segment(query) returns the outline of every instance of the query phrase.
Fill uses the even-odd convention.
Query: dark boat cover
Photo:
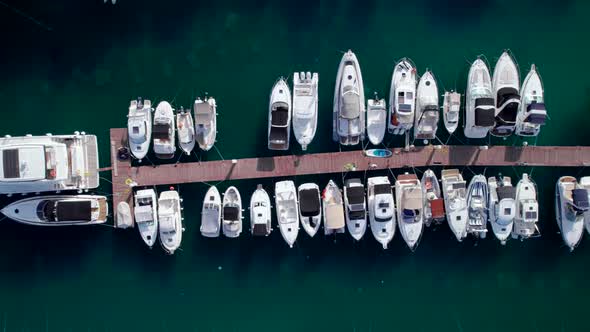
[[[318,215],[320,211],[319,191],[315,189],[304,189],[299,192],[299,199],[301,214],[305,217],[310,217]]]
[[[379,184],[374,186],[374,193],[375,195],[384,194],[392,194],[391,187],[389,184]]]
[[[493,98],[477,98],[475,101],[475,120],[474,122],[476,126],[483,127],[489,127],[495,125],[495,113],[494,102]]]
[[[573,192],[573,202],[576,208],[580,211],[587,211],[590,207],[588,199],[588,193],[586,189],[574,189]]]
[[[3,177],[8,179],[9,178],[20,178],[19,161],[19,151],[16,149],[8,149],[3,151]]]
[[[59,201],[55,203],[56,221],[91,221],[91,200],[85,200],[83,201]]]
[[[520,100],[520,96],[515,88],[509,87],[505,87],[500,89],[499,89],[497,93],[497,103],[496,107],[500,108],[500,107],[511,99],[516,99]]]
[[[276,144],[278,142],[282,143],[286,143],[287,141],[288,129],[283,127],[271,127],[271,129],[269,137],[269,141]]]
[[[168,124],[154,124],[153,129],[153,133],[155,138],[160,139],[165,139],[169,138],[170,130],[170,125]]]
[[[253,228],[253,235],[256,236],[265,236],[269,234],[268,229],[266,224],[255,224]]]
[[[364,201],[364,188],[362,187],[348,187],[346,191],[347,196],[349,204],[362,204]]]
[[[223,208],[223,219],[225,220],[234,221],[238,221],[239,212],[239,208],[234,206],[227,206]]]
[[[272,126],[283,126],[281,127],[287,126],[288,122],[289,115],[288,106],[286,103],[282,102],[278,102],[274,104],[273,103],[271,114],[271,122]]]
[[[475,107],[482,106],[489,106],[494,107],[494,98],[486,97],[482,97],[484,98],[476,98],[475,103]]]
[[[508,198],[509,199],[515,199],[516,188],[512,186],[501,186],[497,188],[497,193],[499,201],[500,200]]]

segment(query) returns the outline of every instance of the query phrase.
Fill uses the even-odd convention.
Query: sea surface
[[[387,99],[393,65],[400,57],[411,57],[421,74],[428,68],[434,72],[440,89],[464,91],[469,63],[482,53],[492,67],[504,49],[511,49],[519,64],[522,79],[535,62],[544,81],[549,119],[535,145],[586,145],[590,143],[589,21],[590,2],[566,0],[486,1],[187,1],[119,0],[115,6],[99,0],[44,1],[2,0],[0,7],[0,135],[88,132],[99,136],[101,167],[109,166],[109,128],[125,126],[129,100],[141,96],[156,103],[165,99],[177,107],[190,107],[197,96],[213,95],[218,101],[218,149],[182,158],[179,162],[277,155],[266,149],[268,99],[272,85],[281,76],[291,79],[294,71],[316,71],[320,76],[319,130],[308,152],[339,151],[332,141],[331,117],[334,80],[342,53],[351,48],[360,60],[367,97],[376,92]],[[385,252],[368,231],[361,243],[354,243],[347,234],[334,241],[319,235],[311,239],[301,230],[295,248],[289,249],[276,228],[269,238],[251,238],[246,230],[239,239],[204,239],[199,232],[201,203],[208,184],[177,185],[184,200],[184,228],[182,251],[167,257],[159,247],[149,250],[140,239],[137,229],[117,230],[107,227],[37,228],[0,220],[0,331],[506,331],[589,331],[587,312],[590,295],[590,245],[588,235],[572,254],[563,246],[554,217],[554,183],[560,175],[590,175],[586,168],[462,168],[467,180],[477,173],[509,175],[515,185],[522,172],[531,173],[540,190],[540,224],[542,237],[523,242],[511,240],[504,248],[490,235],[487,240],[457,242],[446,225],[426,230],[416,253],[410,253],[398,232]],[[236,184],[246,203],[259,182],[272,192],[274,180],[254,180],[218,183],[220,191]],[[291,178],[298,184],[313,180],[323,187],[330,178],[342,183],[343,173]],[[467,140],[460,134],[449,139],[440,123],[439,135],[442,142],[482,144],[488,140]],[[109,172],[105,172],[97,193],[110,194]],[[387,146],[403,146],[403,138],[386,136]],[[522,140],[510,138],[492,144],[521,145]],[[419,176],[424,169],[395,170],[393,174],[415,171]],[[290,153],[302,153],[293,139]],[[365,178],[366,173],[344,175]],[[15,198],[0,200],[4,205]]]

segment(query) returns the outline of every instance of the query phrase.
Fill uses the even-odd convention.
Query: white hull
[[[182,111],[176,115],[176,121],[178,137],[179,144],[181,149],[185,154],[190,155],[195,146],[195,129],[193,119],[191,113]]]
[[[360,241],[366,232],[367,225],[366,208],[367,210],[366,199],[366,195],[364,187],[359,179],[351,179],[346,181],[344,189],[345,214],[347,229],[354,240]]]
[[[392,76],[390,90],[389,100],[388,131],[393,134],[401,135],[407,132],[413,127],[414,122],[416,91],[417,79],[415,66],[410,59],[404,58],[396,63]]]
[[[415,251],[419,243],[424,228],[423,215],[423,195],[421,185],[415,175],[406,174],[398,176],[395,186],[396,190],[397,221],[401,235],[411,251]],[[412,211],[411,217],[406,216],[406,211]]]
[[[431,169],[427,169],[424,173],[421,179],[421,186],[423,191],[424,205],[423,212],[424,210],[424,221],[426,226],[430,226],[432,223],[441,223],[444,219],[443,215],[434,214],[434,212],[439,213],[439,211],[433,211],[433,205],[437,202],[442,203],[442,194],[438,180],[435,174]]]
[[[539,133],[542,125],[545,123],[547,115],[544,102],[544,91],[541,78],[536,69],[534,63],[523,82],[521,92],[521,101],[516,122],[516,127],[515,134],[526,137],[537,136]]]
[[[297,142],[301,145],[302,150],[306,150],[308,145],[312,142],[316,132],[318,112],[318,82],[319,80],[318,73],[303,72],[299,73],[295,72],[293,78],[293,132]]]
[[[505,137],[511,135],[515,129],[517,113],[520,105],[520,95],[518,95],[520,87],[520,80],[518,67],[510,54],[505,51],[500,57],[495,65],[492,83],[495,101],[496,111],[496,125],[490,130],[490,134],[501,137]]]
[[[479,174],[474,176],[471,180],[468,187],[467,192],[468,224],[467,229],[467,233],[479,238],[484,239],[488,231],[487,226],[490,206],[489,199],[489,188],[488,183],[484,175]]]
[[[538,219],[538,210],[537,189],[535,184],[530,179],[526,172],[516,186],[516,215],[513,228],[512,237],[516,239],[526,239],[541,235],[537,225]]]
[[[271,202],[268,194],[260,184],[252,195],[250,202],[250,230],[252,235],[257,236],[268,236],[271,232],[272,229],[271,224]]]
[[[202,208],[201,218],[201,222],[200,231],[202,236],[207,237],[218,237],[220,233],[221,223],[221,219],[222,207],[221,198],[220,194],[218,190],[215,186],[211,186],[205,195]]]
[[[345,226],[344,205],[342,195],[337,185],[330,179],[323,192],[322,199],[322,209],[324,225],[324,234],[328,235],[340,233],[345,233]]]
[[[288,245],[292,248],[298,236],[299,224],[299,212],[296,189],[293,181],[282,181],[275,184],[275,202],[277,218],[281,234]]]
[[[124,229],[133,227],[134,226],[134,222],[131,214],[131,210],[129,205],[127,202],[121,201],[117,206],[115,223],[115,227]]]
[[[572,195],[571,191],[576,188],[576,178],[565,176],[558,179],[556,184],[555,201],[556,220],[563,240],[565,245],[572,251],[578,246],[582,238],[584,230],[584,218],[582,214],[573,213],[567,205],[571,203],[572,201],[571,197]]]
[[[461,96],[459,93],[451,91],[452,92],[445,92],[444,96],[443,105],[443,118],[446,130],[449,134],[453,134],[456,130],[458,126],[459,122]]]
[[[440,110],[439,105],[439,95],[436,81],[431,71],[428,71],[421,76],[418,85],[417,90],[415,122],[414,123],[414,137],[417,139],[423,139],[427,140],[436,138]]]
[[[488,67],[483,60],[477,58],[471,66],[469,71],[465,101],[465,120],[464,133],[467,138],[485,138],[495,123],[493,118],[495,110],[494,95],[492,89],[492,83]],[[486,101],[485,105],[480,105],[481,114],[486,116],[481,116],[481,120],[476,120],[476,100],[478,99],[482,101]]]
[[[200,149],[204,151],[209,151],[215,143],[217,131],[216,120],[217,111],[216,106],[216,99],[210,97],[203,100],[199,98],[194,102],[193,111],[195,115],[195,136]]]
[[[183,231],[182,222],[180,199],[177,191],[169,190],[161,193],[158,202],[159,237],[162,248],[169,254],[173,254],[180,247],[182,240],[182,235]]]
[[[388,178],[386,176],[382,177],[373,177],[368,179],[367,183],[368,209],[369,219],[371,231],[374,237],[383,247],[383,249],[387,249],[388,245],[394,237],[396,228],[396,224],[395,205],[391,185]],[[384,185],[380,188],[375,189],[377,185]]]
[[[154,135],[153,133],[154,141],[154,152],[159,159],[172,159],[176,150],[175,139],[175,119],[172,107],[167,101],[161,101],[157,107],[154,116]],[[164,133],[159,133],[157,129],[155,129],[161,126],[163,128],[168,128],[168,132]]]
[[[147,155],[151,141],[152,127],[152,115],[151,100],[144,100],[139,104],[137,99],[130,102],[128,117],[128,134],[130,151],[134,157],[141,161]]]
[[[155,243],[158,233],[157,197],[155,191],[152,189],[143,189],[145,190],[140,190],[135,193],[135,205],[134,210],[135,220],[140,234],[145,244],[151,249]]]
[[[365,138],[365,115],[366,117],[364,86],[360,66],[355,54],[350,50],[343,55],[339,67],[335,86],[333,106],[333,140],[343,145],[356,145]]]
[[[367,103],[367,135],[370,142],[374,145],[378,145],[382,143],[385,133],[386,129],[387,115],[387,110],[386,105],[384,99],[377,100],[369,99]]]
[[[447,221],[451,230],[460,243],[467,235],[468,214],[466,196],[466,183],[460,173],[457,169],[450,169],[448,170],[443,170],[441,175],[442,185],[442,189],[445,205]]]
[[[513,229],[514,220],[516,212],[515,191],[511,183],[511,179],[508,177],[502,177],[500,184],[495,177],[488,178],[489,196],[489,220],[495,237],[500,241],[502,245],[505,245],[511,234]],[[509,195],[502,196],[501,191],[503,189],[510,191]]]
[[[223,196],[222,217],[222,230],[224,235],[229,238],[235,238],[239,237],[242,231],[242,203],[240,194],[235,186],[230,186],[225,192]]]
[[[320,192],[319,187],[314,183],[306,183],[298,186],[299,210],[299,217],[304,230],[310,237],[314,237],[318,230],[321,224],[321,218],[322,216]],[[303,198],[302,192],[306,190],[310,190],[310,195],[313,194],[313,197],[309,198],[314,200],[317,205],[317,210],[316,206],[312,206],[311,212],[307,213],[309,211],[302,211],[306,204],[315,204],[310,202],[302,202]],[[315,200],[317,195],[317,202]]]
[[[269,103],[268,142],[268,148],[271,150],[288,150],[290,142],[291,121],[292,111],[291,95],[290,90],[286,82],[283,78],[280,78],[274,85],[272,89]]]

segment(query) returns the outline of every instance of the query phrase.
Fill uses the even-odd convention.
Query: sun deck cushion
[[[90,200],[81,200],[79,201],[62,201],[56,203],[56,216],[58,221],[91,221],[91,209],[92,209]]]
[[[495,109],[493,108],[476,107],[475,110],[475,125],[481,127],[489,127],[494,125],[495,123]]]
[[[360,110],[359,95],[353,91],[349,91],[344,93],[342,100],[343,100],[343,106],[341,112],[341,116],[346,119],[354,119],[360,117]]]

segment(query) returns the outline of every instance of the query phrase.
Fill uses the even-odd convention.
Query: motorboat
[[[201,222],[200,231],[202,236],[207,237],[218,237],[220,233],[221,223],[221,218],[222,204],[220,194],[218,190],[215,186],[211,186],[205,195],[202,207],[201,218]]]
[[[443,118],[446,129],[449,134],[453,134],[456,130],[458,126],[459,122],[459,118],[461,98],[461,94],[453,91],[450,92],[446,91],[443,98]]]
[[[180,196],[176,190],[169,190],[161,193],[158,202],[159,237],[161,245],[165,252],[171,255],[180,247],[182,239],[182,234],[184,230],[182,225],[181,204]]]
[[[514,225],[512,233],[512,238],[522,240],[540,236],[540,231],[537,224],[539,217],[539,209],[537,195],[537,189],[535,183],[530,179],[529,175],[525,173],[517,184],[516,189],[516,215],[514,221]]]
[[[331,180],[326,186],[322,193],[322,204],[324,223],[324,234],[328,235],[340,233],[345,233],[345,221],[343,201],[342,195],[337,185]]]
[[[458,241],[461,242],[467,235],[468,214],[466,192],[466,183],[458,169],[448,169],[446,170],[442,170],[441,174],[442,190],[445,204],[447,223]]]
[[[395,206],[391,183],[386,175],[379,177],[372,177],[367,180],[368,212],[371,231],[376,240],[383,246],[383,249],[387,249],[388,245],[395,234],[396,224]]]
[[[168,102],[162,101],[157,105],[154,117],[153,131],[154,145],[154,151],[157,157],[161,159],[172,159],[176,150],[175,141],[175,119],[172,107]]]
[[[229,238],[238,238],[242,231],[242,203],[240,194],[236,187],[232,186],[227,188],[223,196],[222,215],[222,231],[225,236]]]
[[[124,201],[118,202],[116,213],[115,224],[116,228],[124,229],[133,227],[134,223],[129,204]]]
[[[406,173],[398,176],[395,185],[397,213],[397,218],[400,232],[411,251],[415,251],[419,243],[423,230],[424,225],[423,202],[423,194],[421,184],[415,174],[410,174]]]
[[[495,113],[495,126],[489,131],[492,135],[500,137],[506,137],[512,134],[515,129],[517,116],[520,106],[520,102],[521,98],[519,94],[520,82],[519,70],[513,58],[508,51],[504,51],[498,60],[494,69],[493,80],[492,79],[496,110]]]
[[[388,149],[367,149],[369,150],[364,150],[364,154],[369,157],[376,158],[388,158],[392,156],[392,151]]]
[[[279,229],[286,243],[292,248],[298,236],[299,224],[299,213],[296,188],[293,181],[281,181],[276,183],[275,184],[275,202],[277,218],[279,226]]]
[[[500,178],[492,177],[488,178],[489,198],[488,207],[489,205],[489,212],[488,216],[494,234],[501,244],[505,245],[511,234],[513,229],[514,221],[516,214],[516,190],[512,185],[510,177],[505,176]]]
[[[366,200],[365,189],[360,179],[356,178],[346,180],[344,188],[345,217],[348,230],[349,233],[355,240],[360,241],[365,233],[367,225],[366,207],[367,209]]]
[[[488,199],[489,195],[489,190],[488,183],[484,175],[479,174],[474,176],[470,182],[467,191],[467,202],[468,216],[467,233],[471,234],[477,238],[484,239],[487,234],[487,225],[489,210],[489,203]]]
[[[322,215],[321,210],[321,204],[320,191],[318,185],[314,183],[304,183],[298,187],[299,209],[299,217],[303,228],[310,237],[313,237],[317,232],[321,224],[321,219]]]
[[[583,189],[585,189],[589,195],[589,200],[590,198],[590,176],[586,176],[581,178],[580,177],[579,186]],[[590,234],[590,209],[584,213],[584,223],[586,231]]]
[[[215,143],[217,131],[216,121],[217,111],[216,100],[210,96],[203,99],[197,98],[194,103],[195,129],[196,140],[201,150],[208,151],[212,148]]]
[[[416,67],[409,58],[403,58],[396,63],[392,76],[390,89],[389,102],[388,131],[393,134],[401,135],[409,131],[414,126],[415,103],[417,83],[417,76]]]
[[[157,201],[156,192],[152,189],[143,189],[136,192],[134,196],[135,205],[134,208],[134,213],[135,221],[138,227],[139,232],[143,240],[148,247],[152,248],[156,240],[158,233],[158,224]]]
[[[378,99],[377,95],[375,95],[375,99],[368,99],[367,104],[367,135],[370,142],[374,145],[378,145],[382,143],[385,134],[387,121],[387,111],[386,106],[385,99]]]
[[[544,100],[544,91],[541,78],[534,63],[523,82],[521,90],[521,100],[516,121],[516,128],[515,133],[520,136],[537,136],[539,133],[541,128],[545,123],[547,119],[547,113]]]
[[[131,100],[129,108],[128,119],[128,140],[130,151],[134,157],[140,161],[147,155],[151,141],[152,129],[152,112],[151,101],[139,98],[136,100]]]
[[[355,54],[349,50],[342,57],[339,67],[336,80],[333,105],[333,140],[343,145],[356,145],[365,138],[365,98],[363,81],[359,64]]]
[[[293,78],[293,132],[296,139],[304,151],[307,150],[307,146],[311,143],[316,133],[318,114],[318,86],[319,78],[318,73],[303,72],[299,73],[295,72]]]
[[[58,135],[11,137],[7,136],[0,138],[0,194],[30,193],[49,192],[57,192],[69,190],[85,191],[99,187],[99,162],[96,136],[77,132],[73,135]]]
[[[272,232],[271,219],[271,203],[269,195],[263,187],[259,184],[251,197],[250,204],[250,231],[253,236],[267,236]]]
[[[563,240],[566,246],[572,251],[577,247],[581,240],[584,230],[584,216],[589,210],[588,195],[588,191],[579,186],[575,178],[570,176],[564,176],[559,178],[556,184],[555,202],[556,220]]]
[[[66,226],[85,225],[102,224],[106,222],[109,210],[107,201],[105,196],[83,195],[55,195],[53,196],[38,196],[22,199],[14,202],[4,207],[1,211],[5,216],[20,223],[38,226]]]
[[[185,154],[190,155],[195,146],[195,128],[192,115],[183,108],[181,107],[176,116],[176,122],[178,138],[179,144],[181,149]]]
[[[424,173],[421,179],[421,184],[423,192],[424,202],[424,222],[426,226],[430,226],[432,224],[439,224],[443,222],[445,217],[444,202],[438,179],[432,170],[428,169]]]
[[[439,116],[440,111],[439,104],[439,94],[436,81],[431,71],[427,70],[420,78],[417,89],[416,104],[414,130],[414,135],[415,139],[431,140],[430,139],[435,139],[438,126]]]
[[[487,136],[490,130],[495,124],[495,102],[491,79],[488,67],[482,59],[478,58],[473,63],[470,68],[468,75],[468,79],[465,98],[465,116],[464,135],[468,138],[483,138]]]
[[[286,82],[282,77],[273,86],[270,98],[269,109],[268,148],[271,150],[289,150],[291,118],[291,96],[289,88]]]

